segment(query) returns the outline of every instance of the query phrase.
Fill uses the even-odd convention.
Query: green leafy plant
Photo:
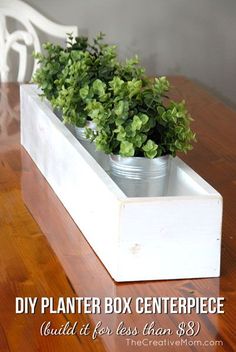
[[[106,97],[102,97],[103,93],[103,82],[107,82],[112,79],[118,63],[117,58],[116,47],[107,45],[103,43],[103,39],[104,35],[101,33],[94,39],[92,44],[88,44],[85,51],[71,49],[70,53],[70,57],[65,66],[54,82],[58,91],[58,96],[52,102],[53,105],[61,109],[63,113],[63,117],[66,122],[72,123],[79,127],[84,127],[88,118],[86,111],[84,110],[88,101],[98,96],[101,101]]]
[[[175,156],[177,151],[186,152],[192,148],[191,142],[195,140],[195,134],[191,131],[190,126],[191,118],[186,108],[184,101],[180,102],[170,101],[166,95],[169,90],[170,85],[168,81],[165,77],[156,78],[154,82],[135,78],[131,80],[125,81],[116,75],[111,81],[103,85],[105,99],[101,100],[99,96],[89,101],[85,109],[88,114],[96,124],[96,131],[89,131],[89,137],[95,141],[97,149],[110,154],[118,154],[125,157],[136,156],[151,158],[168,154]]]
[[[55,82],[67,59],[66,56],[64,62],[58,59],[62,56],[63,49],[59,45],[55,45],[51,43],[43,43],[43,48],[46,52],[46,54],[38,53],[33,53],[34,58],[37,60],[40,67],[36,71],[32,79],[32,81],[38,85],[42,91],[41,97],[46,97],[49,101],[57,95],[57,90]]]
[[[44,45],[45,54],[39,53],[34,53],[34,56],[38,61],[40,65],[33,78],[33,82],[37,83],[42,90],[41,96],[47,98],[51,103],[54,108],[59,108],[62,112],[64,121],[71,123],[79,127],[85,127],[87,120],[91,118],[84,109],[90,101],[98,96],[99,101],[104,101],[110,94],[103,94],[104,89],[102,84],[106,84],[116,76],[126,81],[136,77],[144,81],[144,69],[139,65],[139,61],[137,56],[128,60],[126,60],[124,64],[120,64],[117,58],[116,46],[104,43],[104,33],[99,33],[90,44],[87,37],[81,37],[73,38],[73,35],[68,35],[66,49],[50,43]]]
[[[88,38],[82,36],[74,38],[72,35],[68,34],[67,39],[67,44],[66,48],[50,43],[50,42],[43,44],[44,53],[33,53],[33,57],[38,61],[39,67],[36,71],[32,79],[32,81],[38,85],[42,91],[41,97],[46,97],[49,101],[53,102],[55,98],[57,98],[59,92],[56,82],[62,71],[71,59],[72,53],[77,51],[82,52],[86,52],[88,49]]]
[[[102,103],[110,98],[110,92],[105,92],[105,88],[110,81],[117,75],[122,79],[127,80],[135,76],[140,78],[144,77],[144,69],[139,66],[138,56],[128,60],[123,64],[118,62],[116,46],[104,43],[104,36],[101,32],[93,41],[92,44],[87,44],[86,51],[70,50],[70,58],[64,68],[58,76],[58,79],[54,81],[58,91],[58,96],[52,102],[53,106],[60,108],[63,112],[64,121],[74,124],[79,127],[85,127],[87,120],[92,119],[92,116],[88,115],[85,108],[95,99]],[[92,115],[96,114],[96,109]]]
[[[122,156],[143,156],[149,158],[170,154],[175,156],[177,151],[186,152],[192,148],[192,143],[195,139],[195,135],[190,128],[191,118],[186,108],[184,101],[180,102],[171,101],[168,97],[170,85],[166,78],[162,77],[151,80],[146,77],[144,69],[140,65],[137,56],[120,63],[117,58],[117,47],[104,43],[104,34],[99,33],[90,44],[87,37],[73,38],[72,34],[68,35],[66,48],[48,43],[44,46],[46,54],[34,54],[41,66],[37,71],[33,79],[41,88],[45,97],[51,102],[52,106],[61,110],[65,121],[80,127],[86,126],[88,120],[92,120],[96,125],[96,131],[87,129],[87,137],[95,141],[97,149],[112,154],[118,154]]]

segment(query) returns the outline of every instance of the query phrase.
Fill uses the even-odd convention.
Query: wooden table
[[[19,93],[17,84],[1,85],[0,120],[0,319],[0,351],[29,352],[40,351],[44,352],[77,351],[109,351],[113,352],[140,351],[236,351],[236,219],[235,215],[236,203],[236,113],[195,84],[183,77],[172,77],[173,90],[172,95],[178,98],[184,98],[194,119],[193,128],[197,132],[198,142],[190,154],[181,157],[223,195],[224,203],[222,258],[222,272],[220,278],[210,279],[165,281],[116,284],[111,278],[66,211],[28,155],[20,145],[19,128]],[[41,314],[37,305],[36,314],[15,314],[15,300],[16,296],[25,297],[66,297],[81,296],[102,298],[106,296],[112,297],[163,296],[171,297],[188,296],[225,297],[225,313],[220,315],[164,315],[139,315],[135,313],[126,315],[64,314]],[[89,336],[40,336],[40,326],[45,321],[51,321],[53,327],[58,328],[68,321],[72,324],[78,322],[79,327],[88,323],[92,329],[99,320],[114,329],[122,320],[131,327],[142,326],[146,323],[154,321],[158,327],[172,328],[175,332],[180,322],[188,322],[192,320],[201,324],[201,330],[198,336],[188,339],[188,345],[170,346],[170,343],[180,339],[175,336],[152,336],[146,339],[149,346],[139,346],[136,337],[132,342],[126,337],[114,336],[101,336],[94,340]],[[153,346],[151,341],[155,340],[159,342],[166,339],[170,342],[158,347]],[[204,346],[193,346],[194,340],[206,341]],[[217,340],[223,340],[223,346],[217,346]]]

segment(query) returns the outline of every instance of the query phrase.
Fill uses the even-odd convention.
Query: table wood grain
[[[131,351],[236,351],[236,229],[236,112],[226,106],[208,93],[198,85],[184,77],[171,77],[173,97],[185,100],[194,119],[193,128],[196,132],[198,141],[188,155],[179,156],[223,195],[224,205],[221,278],[210,279],[161,281],[116,284],[112,279],[48,184],[38,170],[27,153],[20,145],[20,135],[19,90],[16,84],[6,84],[1,86],[0,117],[0,351],[23,352],[97,351],[122,352]],[[29,297],[70,297],[78,296],[94,297],[136,297],[140,296],[199,297],[225,297],[225,313],[221,315],[175,315],[133,314],[119,315],[73,314],[42,315],[37,308],[35,315],[15,314],[15,300],[16,296]],[[150,347],[137,345],[139,338],[134,338],[131,346],[128,337],[113,336],[101,336],[94,340],[89,336],[40,336],[39,330],[43,321],[51,321],[54,328],[69,322],[73,323],[77,321],[79,326],[89,323],[93,329],[99,320],[113,329],[122,321],[128,326],[140,328],[149,322],[155,321],[156,325],[175,330],[180,322],[187,322],[191,320],[201,323],[201,330],[198,336],[188,339],[189,344],[181,347],[167,345],[156,347],[151,344],[153,340],[163,340],[168,337],[151,336],[146,339]],[[192,346],[194,340],[206,341],[208,346]],[[169,344],[179,339],[175,336],[169,336]],[[223,340],[223,346],[215,345],[218,340]]]

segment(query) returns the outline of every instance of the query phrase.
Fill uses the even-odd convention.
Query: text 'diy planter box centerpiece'
[[[113,278],[118,281],[154,280],[169,279],[215,277],[220,275],[221,226],[222,220],[222,196],[182,161],[176,157],[171,162],[167,187],[165,196],[157,197],[128,197],[111,178],[52,111],[49,105],[38,97],[37,90],[33,85],[21,85],[21,142],[35,163],[47,180],[90,244]]]

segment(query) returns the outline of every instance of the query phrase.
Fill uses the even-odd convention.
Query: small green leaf
[[[157,93],[162,95],[168,91],[170,87],[170,84],[166,77],[162,76],[164,77],[156,78],[155,79],[155,83],[154,88]]]
[[[150,158],[154,158],[157,154],[158,145],[153,141],[150,138],[147,142],[142,148],[145,153],[144,153],[146,157]]]
[[[127,157],[134,156],[135,151],[134,148],[133,144],[127,141],[122,141],[120,145],[120,155],[123,156]]]
[[[83,100],[86,99],[89,93],[89,86],[87,85],[85,86],[82,88],[81,88],[79,92],[80,96]]]
[[[99,79],[96,79],[93,83],[92,88],[94,93],[98,95],[99,96],[103,96],[105,93],[106,84]]]
[[[138,117],[140,116],[135,115],[133,118],[132,125],[131,123],[131,128],[133,131],[140,130],[142,126],[142,120]]]

